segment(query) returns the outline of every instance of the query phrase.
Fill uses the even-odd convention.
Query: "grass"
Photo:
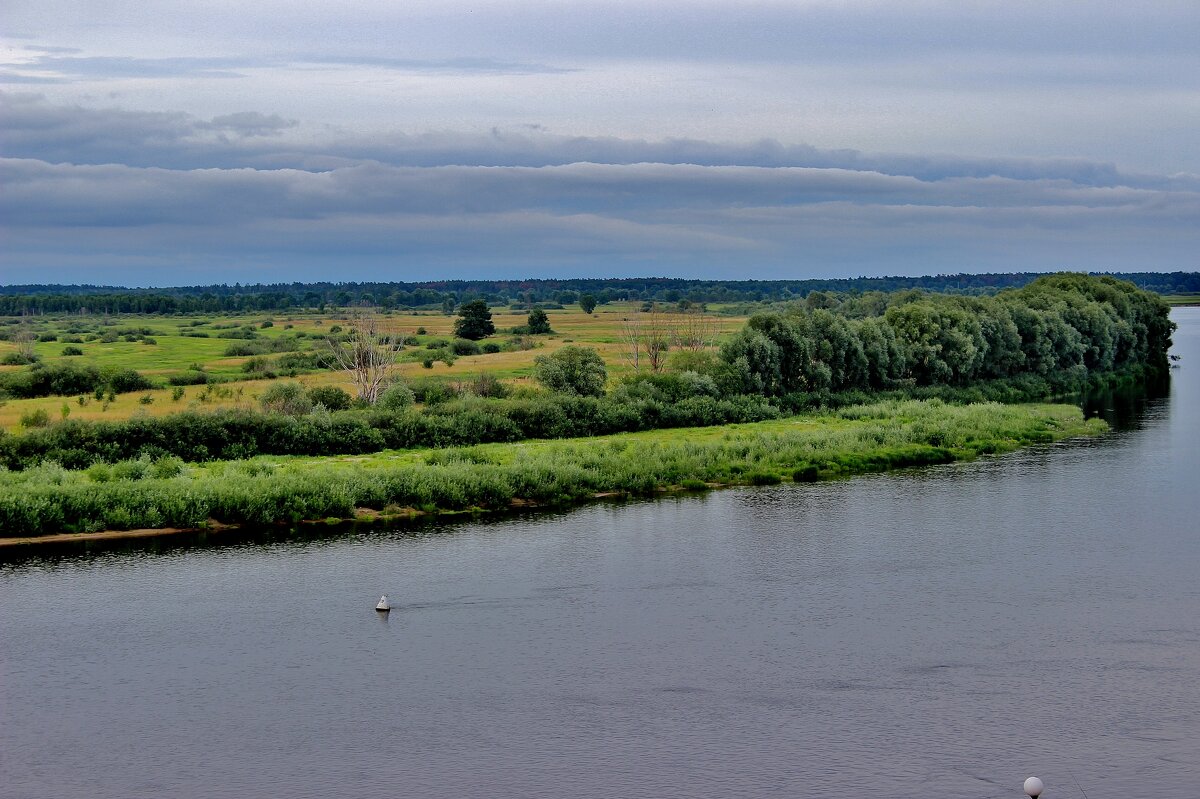
[[[36,335],[53,334],[60,340],[36,343],[33,350],[45,362],[65,361],[134,369],[163,384],[170,376],[187,372],[196,363],[229,390],[211,393],[202,404],[198,399],[202,386],[188,386],[183,399],[175,401],[170,387],[148,392],[152,399],[147,405],[140,401],[145,392],[119,396],[107,407],[94,400],[80,406],[76,398],[51,397],[0,402],[0,429],[19,430],[22,415],[41,409],[57,420],[66,401],[72,418],[116,420],[139,414],[160,415],[190,408],[253,406],[269,382],[241,371],[250,357],[226,357],[224,351],[238,340],[216,337],[232,330],[248,327],[264,340],[303,333],[302,345],[307,348],[325,348],[325,337],[335,325],[347,326],[344,313],[332,311],[323,313],[162,316],[46,316],[27,322]],[[429,376],[466,379],[483,371],[509,383],[531,382],[535,358],[571,343],[596,348],[607,363],[611,378],[626,373],[621,344],[623,321],[641,304],[611,303],[585,315],[577,306],[547,311],[554,334],[534,337],[537,349],[458,357],[450,367],[438,360],[428,370],[418,361],[401,362],[396,373],[409,379]],[[418,338],[417,350],[432,340],[451,338],[456,317],[432,311],[390,313],[385,316],[385,327],[392,332]],[[508,337],[503,331],[525,323],[527,312],[493,307],[493,320],[499,333],[486,341],[504,342]],[[131,328],[148,328],[156,344],[120,340],[108,343],[85,340],[91,335]],[[298,377],[306,385],[336,385],[354,393],[346,374],[339,371],[319,371]],[[716,328],[725,335],[745,325],[745,317],[714,316]],[[18,348],[12,341],[0,341],[0,358]],[[62,356],[62,349],[69,345],[83,350],[83,356]],[[0,371],[13,371],[29,367],[0,365]],[[0,331],[12,331],[16,324],[0,325]],[[62,341],[64,337],[83,338],[81,342]],[[208,334],[207,338],[184,334]]]
[[[131,461],[71,472],[49,463],[23,472],[0,473],[0,527],[9,537],[114,529],[201,527],[211,524],[272,524],[336,518],[505,509],[519,503],[562,504],[583,501],[600,494],[649,495],[662,490],[698,490],[712,485],[773,484],[788,480],[805,481],[971,458],[1071,436],[1096,434],[1107,428],[1100,420],[1085,421],[1078,407],[1058,405],[949,405],[934,400],[889,402],[847,407],[835,412],[751,424],[667,430],[579,439],[484,445],[453,449],[393,451],[361,456],[321,457],[267,457],[188,466],[174,459]]]

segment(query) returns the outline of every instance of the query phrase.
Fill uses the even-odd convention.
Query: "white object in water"
[[[385,613],[390,612],[390,604],[386,595],[382,595],[375,607],[376,611]]]
[[[1043,781],[1037,777],[1029,777],[1024,782],[1023,787],[1025,794],[1033,799],[1037,799],[1044,789]]]

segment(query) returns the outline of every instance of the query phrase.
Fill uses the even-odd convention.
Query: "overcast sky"
[[[139,285],[266,281],[667,275],[680,277],[775,278],[1068,269],[1143,271],[1200,270],[1200,4],[1197,0],[985,2],[970,0],[795,2],[337,0],[321,3],[166,0],[5,0],[0,39],[0,283],[80,282]]]

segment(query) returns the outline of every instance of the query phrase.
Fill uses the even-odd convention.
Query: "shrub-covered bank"
[[[459,446],[537,438],[564,438],[656,429],[736,423],[778,418],[780,411],[761,397],[714,398],[700,395],[669,402],[655,397],[587,397],[554,395],[528,400],[461,400],[424,409],[355,411],[297,416],[241,410],[227,410],[210,413],[185,412],[164,417],[144,417],[115,422],[68,421],[19,435],[0,435],[0,465],[13,471],[49,461],[74,470],[99,462],[114,462],[140,457],[174,456],[190,462],[270,455],[317,455],[369,453],[389,449]]]
[[[9,537],[110,529],[198,527],[213,521],[228,524],[292,523],[308,519],[349,518],[364,507],[385,513],[413,509],[425,512],[508,508],[516,499],[548,504],[575,502],[603,493],[646,495],[667,487],[702,488],[709,484],[770,483],[807,480],[967,458],[1106,429],[1102,421],[1084,421],[1080,409],[1069,406],[984,404],[955,407],[935,400],[860,404],[824,414],[722,428],[678,430],[570,441],[547,441],[377,455],[352,461],[333,458],[277,462],[265,458],[190,467],[172,458],[144,459],[73,472],[49,463],[21,472],[0,473],[0,530]]]

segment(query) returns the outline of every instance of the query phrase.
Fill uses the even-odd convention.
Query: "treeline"
[[[245,284],[139,289],[99,286],[27,285],[0,286],[0,316],[48,313],[92,313],[155,314],[249,312],[371,304],[383,308],[452,307],[480,298],[493,305],[520,303],[575,303],[585,293],[601,304],[616,301],[715,303],[787,302],[805,298],[813,292],[848,294],[910,290],[980,296],[1026,285],[1040,276],[1036,273],[990,273],[907,277],[903,276],[835,279],[722,281],[654,278],[404,282]],[[1143,289],[1164,294],[1200,293],[1200,272],[1112,273],[1111,277],[1126,280]]]
[[[838,298],[816,293],[788,311],[758,314],[721,350],[721,363],[711,371],[726,393],[752,393],[774,398],[814,394],[942,385],[959,386],[1032,377],[1044,381],[1052,391],[1081,388],[1089,376],[1131,370],[1164,371],[1173,325],[1169,318],[1169,306],[1158,296],[1114,278],[1065,273],[1040,277],[1025,286],[985,298],[903,292]]]

